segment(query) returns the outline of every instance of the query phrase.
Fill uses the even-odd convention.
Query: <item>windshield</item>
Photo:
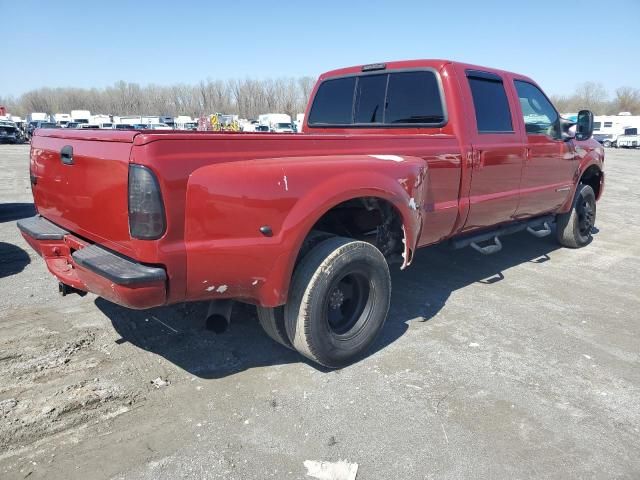
[[[291,129],[292,127],[290,123],[278,123],[277,126],[277,128],[286,129]]]

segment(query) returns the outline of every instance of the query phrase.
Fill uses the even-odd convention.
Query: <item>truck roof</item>
[[[371,66],[384,65],[384,69],[373,69],[381,72],[390,70],[424,68],[433,68],[438,71],[447,64],[457,64],[469,69],[479,70],[501,74],[515,75],[522,78],[532,81],[530,78],[524,75],[499,69],[476,65],[444,59],[416,59],[412,60],[406,60],[382,62],[371,64],[357,65],[328,71],[320,75],[319,80],[338,76],[354,74],[363,72],[363,67]]]

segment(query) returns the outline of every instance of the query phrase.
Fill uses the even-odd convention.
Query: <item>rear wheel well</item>
[[[602,173],[599,167],[592,165],[581,175],[580,183],[591,186],[595,194],[596,199],[599,199],[601,186],[601,179]]]
[[[329,236],[340,236],[365,241],[374,245],[380,250],[389,263],[403,263],[403,257],[405,253],[405,242],[402,219],[401,215],[394,205],[388,201],[377,197],[361,197],[340,203],[329,210],[316,222],[304,241],[297,260],[298,262],[315,243]]]

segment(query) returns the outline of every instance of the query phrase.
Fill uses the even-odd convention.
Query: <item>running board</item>
[[[529,220],[522,221],[473,235],[452,239],[451,244],[454,249],[464,248],[470,246],[480,253],[487,255],[499,252],[502,248],[502,244],[499,237],[519,232],[525,230],[539,238],[548,236],[551,232],[551,225],[555,220],[555,216],[550,215]],[[492,240],[492,244],[483,246],[479,244]]]

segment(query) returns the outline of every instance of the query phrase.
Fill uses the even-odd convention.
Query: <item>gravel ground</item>
[[[598,232],[592,245],[580,250],[561,249],[551,238],[537,239],[524,233],[505,238],[503,252],[486,258],[469,249],[455,252],[439,247],[421,250],[410,270],[394,273],[392,308],[385,328],[370,357],[341,371],[323,371],[270,341],[260,330],[253,307],[238,306],[229,332],[218,336],[204,328],[205,304],[190,304],[139,312],[129,311],[91,295],[58,297],[57,283],[15,229],[15,220],[33,213],[28,177],[28,146],[0,146],[0,314],[0,479],[65,479],[110,478],[123,479],[299,479],[306,478],[305,460],[358,463],[358,479],[505,478],[640,478],[640,220],[637,181],[640,176],[640,152],[608,150],[607,185],[598,213]]]

